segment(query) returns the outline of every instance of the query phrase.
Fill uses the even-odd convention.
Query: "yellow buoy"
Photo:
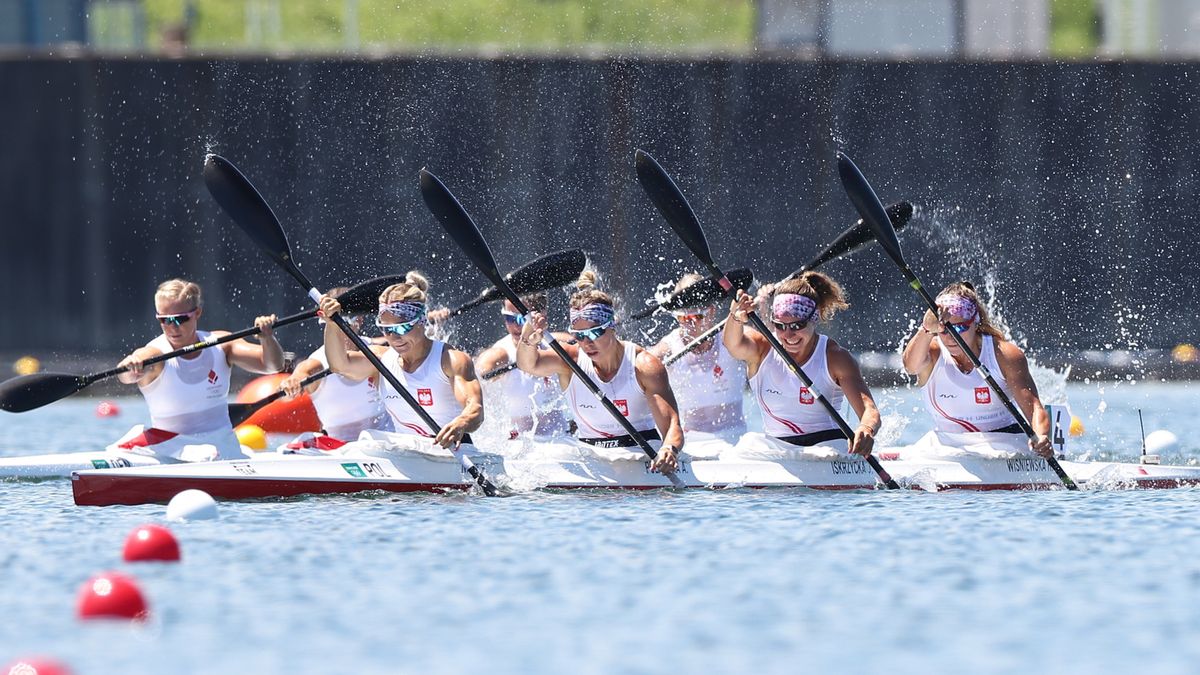
[[[32,356],[23,356],[15,361],[13,365],[13,369],[16,374],[21,376],[34,374],[40,371],[40,361],[36,358]]]
[[[1077,416],[1072,416],[1069,428],[1069,432],[1070,436],[1075,437],[1081,436],[1085,433],[1085,429],[1081,419]]]
[[[237,427],[236,434],[239,441],[242,445],[256,451],[261,451],[267,449],[267,436],[264,430],[259,426],[247,424]]]
[[[1191,344],[1187,343],[1181,343],[1173,348],[1171,354],[1174,361],[1178,363],[1193,363],[1200,360],[1200,350]]]

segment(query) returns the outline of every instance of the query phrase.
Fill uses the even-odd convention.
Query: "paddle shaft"
[[[229,415],[231,419],[235,413],[242,418],[233,422],[235,427],[248,419],[255,413],[287,395],[287,391],[280,390],[250,403],[229,403]],[[301,389],[313,383],[332,375],[333,371],[325,368],[299,381]]]
[[[490,380],[509,372],[517,368],[516,363],[509,363],[502,366],[499,366],[491,370],[480,375],[480,379],[485,380]]]

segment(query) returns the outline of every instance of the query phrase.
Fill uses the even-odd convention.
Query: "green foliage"
[[[753,43],[756,0],[443,0],[434,3],[427,0],[191,0],[195,9],[190,36],[191,47],[213,50],[283,49],[296,51],[456,49],[466,47],[518,51],[538,51],[595,47],[656,50],[714,49],[735,51],[748,50]],[[184,20],[186,0],[144,0],[149,45],[156,45],[163,30]]]
[[[1100,15],[1096,0],[1051,0],[1051,27],[1050,52],[1053,56],[1063,58],[1076,58],[1087,57],[1095,54],[1100,43]]]

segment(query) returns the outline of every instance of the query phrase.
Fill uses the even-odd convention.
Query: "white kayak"
[[[396,492],[432,492],[470,489],[473,484],[453,455],[410,438],[399,447],[376,441],[358,441],[320,455],[267,454],[251,461],[227,461],[80,471],[72,475],[75,504],[95,506],[164,502],[185,489],[202,489],[218,499],[239,500],[377,491]],[[772,447],[761,447],[761,460],[746,452],[723,453],[715,459],[683,458],[677,475],[689,488],[805,488],[821,490],[862,490],[879,488],[875,473],[864,460],[826,448],[792,450],[787,456],[771,457]],[[1045,458],[995,449],[979,451],[911,446],[876,453],[885,469],[904,487],[932,491],[951,489],[980,490],[1031,490],[1063,488]],[[476,465],[499,487],[512,491],[539,489],[652,489],[672,487],[666,477],[650,471],[646,461],[609,461],[580,451],[578,445],[547,443],[547,453],[513,459],[463,446]],[[1200,484],[1200,467],[1145,465],[1129,463],[1061,461],[1062,466],[1083,489],[1168,488]]]

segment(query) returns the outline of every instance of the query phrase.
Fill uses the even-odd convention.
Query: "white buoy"
[[[166,512],[167,519],[173,521],[181,521],[215,519],[218,517],[218,510],[217,503],[208,493],[197,489],[188,489],[175,495],[168,504]]]
[[[1161,429],[1152,432],[1146,436],[1145,443],[1146,453],[1159,455],[1177,450],[1178,444],[1178,439],[1176,435],[1170,431]]]

